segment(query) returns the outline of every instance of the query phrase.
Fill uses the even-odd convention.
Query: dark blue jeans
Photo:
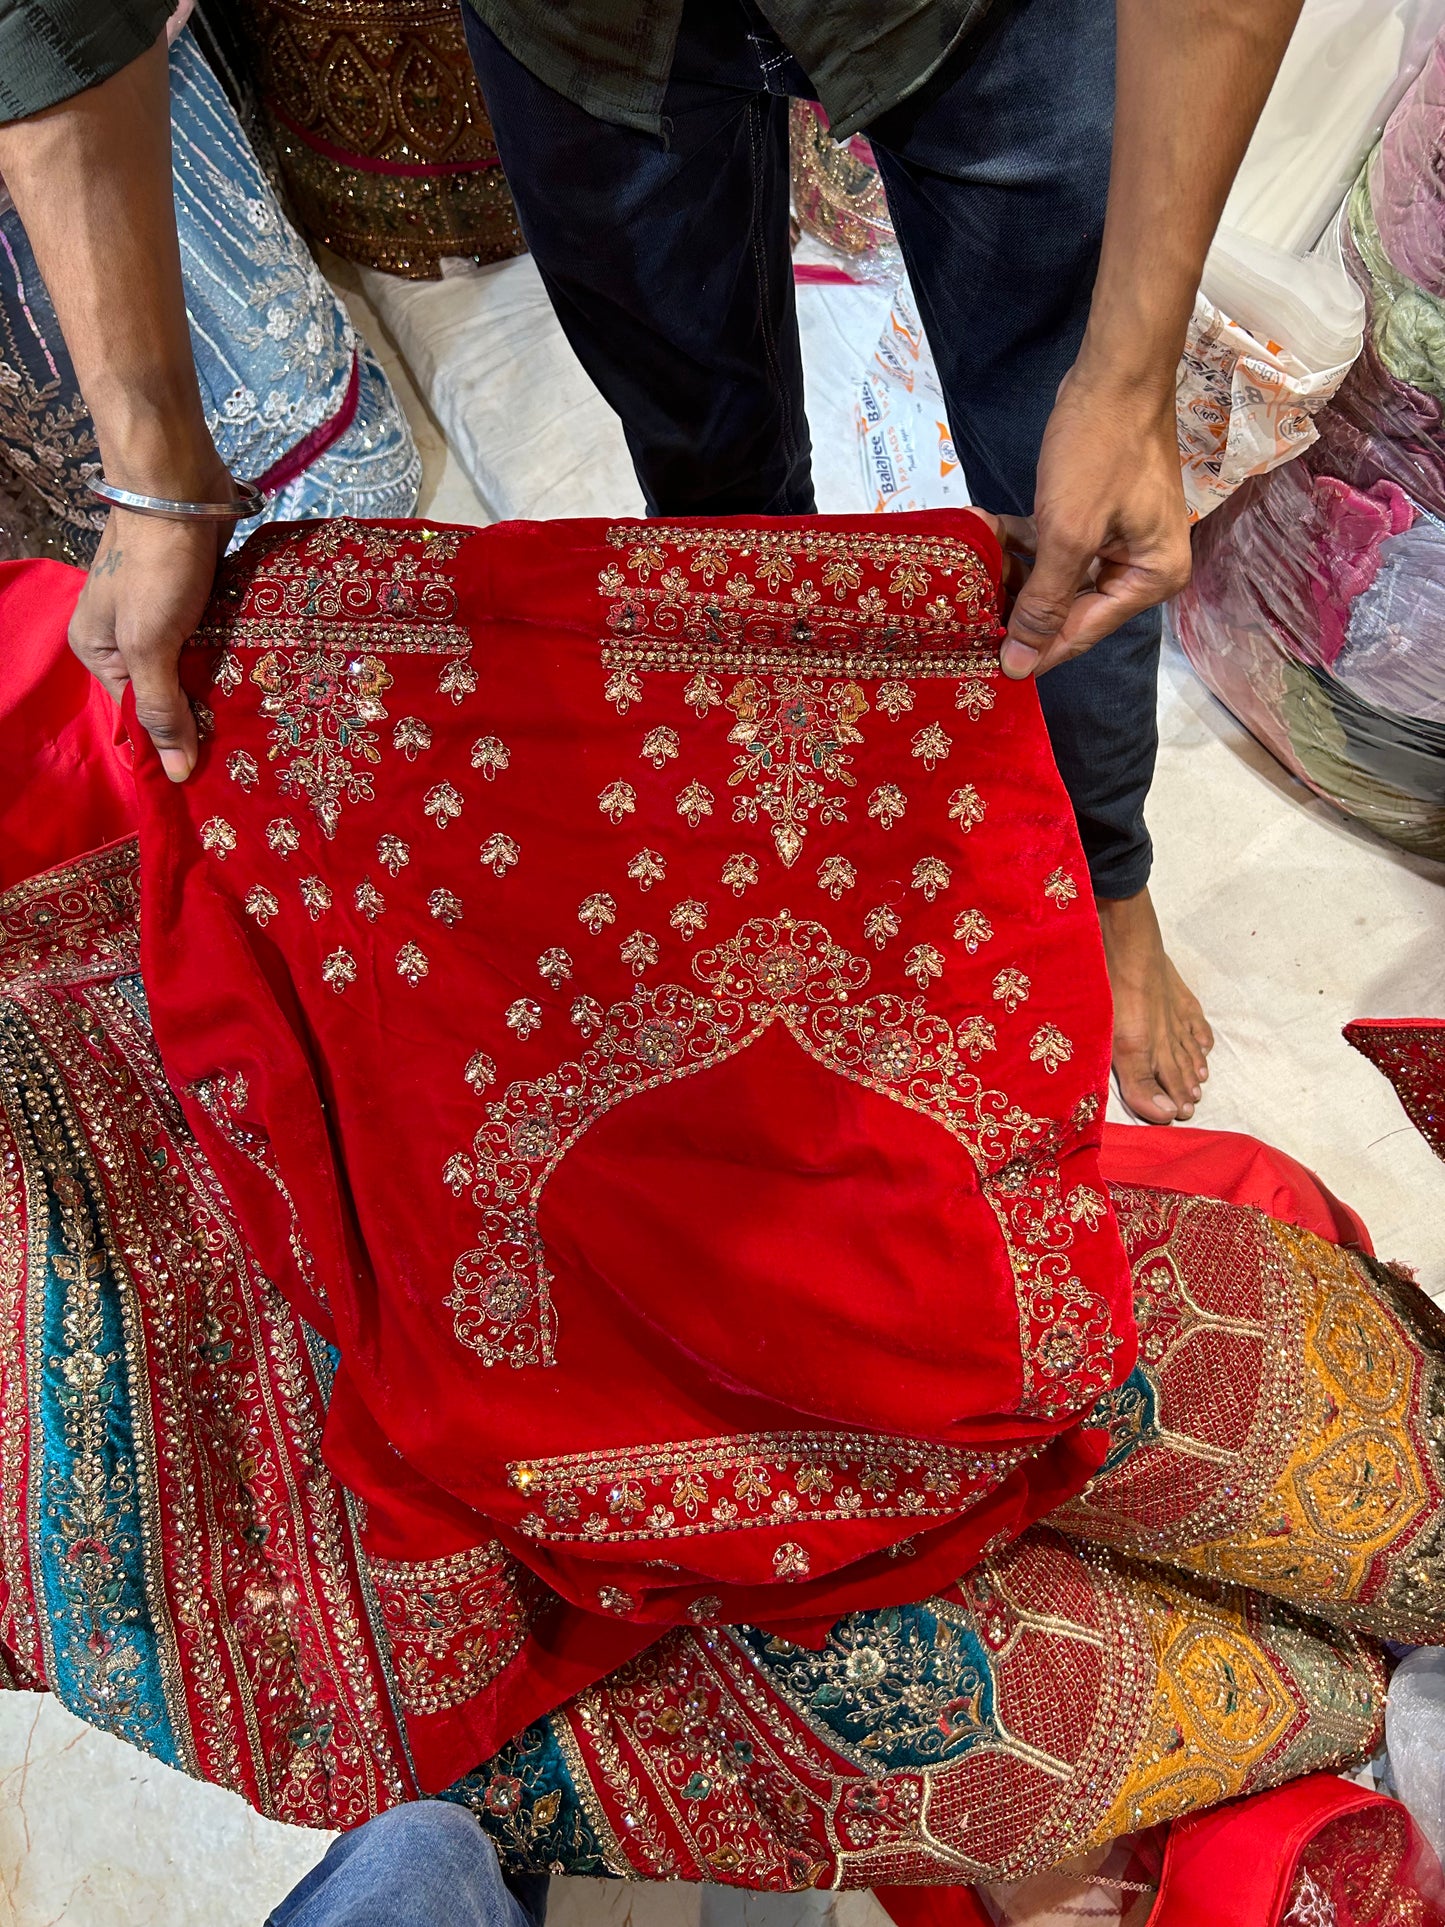
[[[788,96],[812,96],[809,80],[749,0],[687,0],[666,96],[664,140],[602,122],[539,81],[464,7],[472,53],[524,234],[572,347],[621,421],[651,514],[805,514],[815,509],[789,248]],[[1081,344],[1103,228],[1113,110],[1113,0],[1004,0],[923,89],[869,127],[902,250],[945,393],[951,430],[975,501],[1000,512],[1031,513],[1039,446],[1058,386]],[[1143,810],[1155,763],[1159,614],[1152,610],[1038,685],[1057,761],[1073,802],[1097,895],[1128,896],[1145,886],[1152,856]]]

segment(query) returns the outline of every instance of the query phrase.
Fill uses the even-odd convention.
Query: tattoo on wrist
[[[118,571],[124,559],[124,551],[120,545],[116,545],[99,554],[89,570],[90,579],[95,579],[112,574]]]

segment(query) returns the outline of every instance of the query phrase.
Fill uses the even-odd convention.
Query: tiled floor
[[[1383,1253],[1412,1264],[1430,1290],[1445,1294],[1445,1172],[1414,1134],[1384,1080],[1340,1041],[1339,1026],[1352,1016],[1445,1012],[1445,871],[1390,850],[1309,796],[1236,726],[1175,656],[1168,657],[1161,697],[1161,760],[1151,816],[1159,852],[1156,891],[1177,962],[1205,1000],[1219,1039],[1200,1124],[1254,1132],[1290,1150],[1365,1214]],[[268,1909],[324,1847],[320,1838],[260,1821],[231,1796],[192,1783],[78,1724],[49,1700],[0,1694],[0,1927],[258,1927]],[[568,1881],[555,1900],[554,1927],[821,1927],[828,1901]],[[395,379],[424,454],[423,514],[465,523],[489,519],[478,497],[368,309],[354,271],[336,263],[335,278]],[[881,1927],[882,1916],[866,1896],[846,1897],[838,1927]],[[625,505],[632,479],[622,471],[609,481]]]

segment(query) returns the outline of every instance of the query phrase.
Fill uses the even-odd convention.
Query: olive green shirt
[[[160,35],[176,0],[0,0],[0,123],[28,117],[110,77],[143,53]]]
[[[661,132],[661,111],[684,0],[470,0],[472,6],[510,52],[543,82],[603,120],[657,134]],[[839,140],[857,131],[926,82],[962,34],[986,12],[990,0],[758,0],[771,27],[809,75]]]

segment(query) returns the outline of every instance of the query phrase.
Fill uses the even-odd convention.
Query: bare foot
[[[1190,1119],[1208,1076],[1207,1054],[1213,1048],[1214,1037],[1200,1005],[1166,955],[1156,915],[1147,889],[1128,899],[1101,899],[1097,901],[1115,1007],[1113,1065],[1123,1103],[1142,1122],[1161,1124]]]

